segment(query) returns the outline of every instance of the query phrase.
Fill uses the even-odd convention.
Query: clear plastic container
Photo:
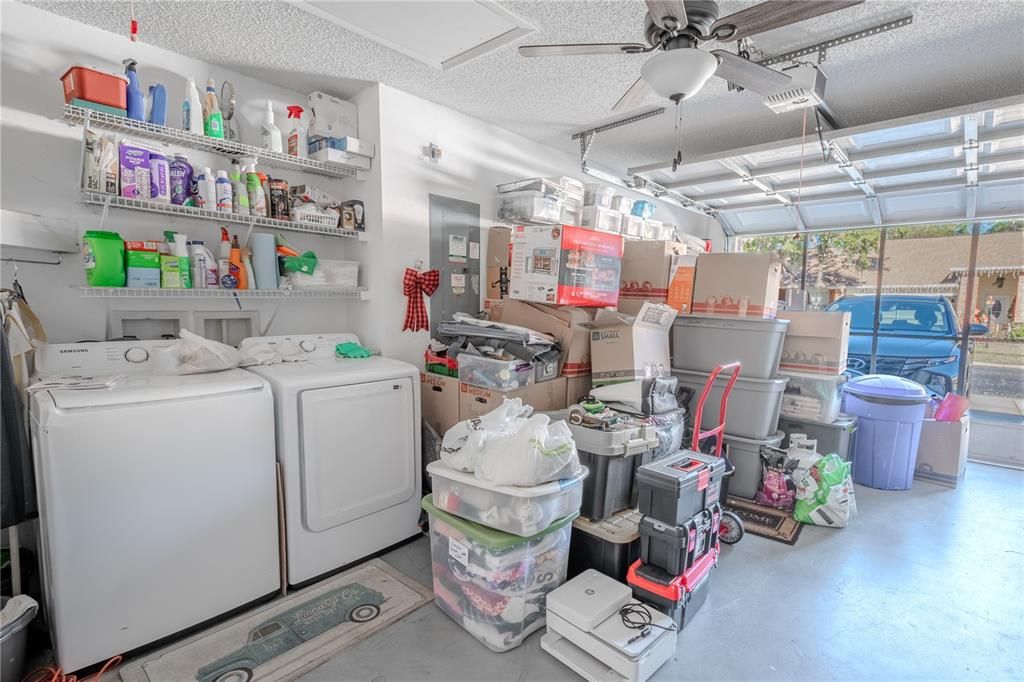
[[[429,495],[421,502],[429,517],[433,582],[436,605],[488,648],[500,652],[515,648],[531,633],[543,627],[546,621],[545,603],[547,594],[566,581],[573,514],[554,521],[537,534],[526,538],[510,535],[455,517],[436,506]]]
[[[544,194],[559,195],[563,189],[562,182],[562,178],[558,177],[554,178],[545,178],[535,178],[525,179],[497,185],[498,194],[516,193],[524,191],[536,191]]]
[[[509,391],[531,384],[534,373],[534,367],[530,362],[522,360],[500,360],[461,352],[457,357],[460,381],[475,386],[501,391]]]
[[[630,213],[634,204],[635,200],[631,198],[621,195],[615,195],[612,199],[609,207],[622,213]]]
[[[641,217],[628,214],[622,214],[620,222],[620,231],[623,236],[634,238],[643,238],[645,231],[645,219]]]
[[[842,387],[847,379],[843,374],[833,376],[786,372],[779,375],[790,377],[783,396],[781,414],[789,417],[827,423],[835,421],[839,416],[842,397]]]
[[[604,208],[610,208],[615,191],[613,188],[600,183],[588,183],[584,185],[584,206],[596,206]]]
[[[564,203],[561,212],[560,222],[567,225],[580,226],[582,221],[582,210],[579,208],[573,208]]]
[[[582,199],[585,194],[585,188],[583,183],[577,179],[566,176],[561,176],[561,183],[563,188],[567,193],[567,194],[576,196]]]
[[[353,261],[319,259],[313,273],[309,274],[298,272],[287,273],[286,280],[296,289],[330,288],[335,289],[358,287],[359,261]]]
[[[555,195],[551,195],[538,191],[518,191],[499,195],[499,202],[498,214],[500,219],[513,221],[520,220],[531,222],[558,223],[561,217],[561,200]]]
[[[581,213],[584,205],[582,195],[565,194],[562,198],[563,207]]]
[[[474,474],[454,470],[437,461],[427,465],[436,506],[461,518],[519,537],[531,537],[562,517],[578,515],[583,500],[583,481],[590,471],[584,466],[576,477],[528,487],[498,485],[476,478]]]
[[[666,239],[664,223],[661,221],[652,219],[648,219],[645,221],[644,232],[644,238],[650,240],[661,240]]]
[[[582,218],[583,226],[592,228],[596,230],[613,233],[620,233],[621,214],[610,209],[592,205],[588,205],[583,207]]]

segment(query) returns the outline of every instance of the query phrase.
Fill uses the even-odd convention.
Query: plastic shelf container
[[[780,430],[767,439],[754,440],[726,434],[723,438],[728,457],[734,468],[733,474],[728,478],[728,491],[729,495],[753,500],[761,484],[762,478],[762,469],[760,457],[761,446],[780,447],[786,435]]]
[[[509,391],[526,386],[532,382],[534,375],[534,368],[531,363],[523,360],[500,360],[461,352],[456,358],[460,381],[475,386],[501,391]]]
[[[674,576],[681,574],[690,568],[695,562],[717,546],[719,527],[722,512],[719,503],[708,509],[703,510],[689,519],[686,523],[679,526],[664,524],[649,516],[644,516],[639,525],[641,556],[642,563],[655,566]]]
[[[539,178],[530,178],[497,185],[497,190],[499,194],[507,195],[512,193],[529,192],[537,192],[548,195],[558,196],[563,190],[562,178],[557,177]]]
[[[786,372],[779,375],[790,378],[784,392],[780,413],[786,417],[830,423],[836,420],[840,413],[842,398],[842,387],[847,379],[844,375],[826,375]]]
[[[645,218],[627,214],[623,214],[621,218],[620,227],[620,231],[623,236],[638,239],[643,238],[645,230]]]
[[[726,433],[752,439],[765,439],[776,431],[778,423],[784,390],[788,379],[784,377],[773,379],[757,379],[747,378],[741,373],[730,394],[726,422]],[[730,377],[721,374],[713,386],[704,407],[701,428],[705,430],[717,427],[721,422],[720,407],[721,395]],[[680,386],[693,392],[688,409],[691,416],[710,373],[673,369],[671,373],[679,379]]]
[[[584,185],[584,206],[595,206],[605,208],[610,208],[612,200],[615,194],[615,190],[611,187],[598,183],[588,183]]]
[[[560,222],[567,225],[580,226],[582,219],[582,209],[580,208],[572,207],[563,203],[560,215]]]
[[[832,423],[823,423],[809,420],[780,417],[779,429],[787,435],[783,447],[789,448],[790,442],[790,436],[795,433],[804,434],[809,438],[817,441],[817,451],[821,454],[836,454],[847,462],[852,460],[858,425],[857,417],[841,414]]]
[[[561,217],[561,200],[556,196],[537,191],[518,191],[499,195],[499,202],[498,214],[500,219],[511,221],[520,220],[530,222],[557,224]]]
[[[684,524],[701,511],[707,509],[718,503],[726,466],[723,459],[687,450],[683,450],[670,456],[640,467],[637,472],[639,511],[646,516],[650,516],[664,524],[679,526]]]
[[[672,364],[674,368],[691,371],[710,372],[717,366],[738,361],[742,364],[741,378],[770,379],[776,377],[781,357],[784,337],[789,324],[788,320],[731,319],[694,316],[677,317],[673,325],[673,349]]]
[[[297,272],[288,273],[286,279],[295,289],[340,288],[354,288],[358,286],[359,270],[360,263],[356,261],[332,260],[323,259],[317,261],[317,266],[312,274]]]
[[[429,518],[433,582],[435,602],[439,608],[490,649],[500,652],[515,648],[531,633],[545,625],[545,596],[565,581],[570,547],[572,515],[555,521],[536,534],[525,538],[505,533],[461,519],[438,508],[428,494],[421,503]]]
[[[621,195],[614,195],[610,203],[610,208],[619,212],[627,214],[631,212],[635,200],[631,198]]]
[[[639,535],[639,523],[642,516],[634,509],[628,509],[616,513],[605,519],[597,521],[588,520],[581,517],[574,520],[572,526],[572,537],[569,557],[568,578],[572,578],[588,569],[592,568],[621,582],[625,582],[628,568],[640,556]]]
[[[65,100],[65,104],[70,104],[74,98],[122,110],[127,108],[127,77],[123,75],[104,72],[88,66],[76,65],[69,68],[61,78]]]
[[[679,630],[683,629],[692,619],[706,600],[710,587],[710,577],[716,565],[719,549],[717,547],[694,563],[692,567],[681,575],[672,575],[652,565],[645,565],[639,560],[630,567],[627,576],[627,582],[631,587],[635,598],[655,606],[658,610],[672,618]]]
[[[645,221],[644,232],[644,238],[648,240],[662,240],[666,239],[665,234],[665,227],[662,221],[652,219],[648,219]]]
[[[582,225],[600,231],[618,234],[621,228],[621,222],[622,218],[621,214],[608,208],[598,206],[588,205],[583,207],[582,216]]]
[[[927,408],[928,392],[923,386],[907,379],[886,375],[868,375],[851,379],[844,387],[843,412],[858,417],[858,434],[855,445],[853,463],[853,478],[856,483],[883,490],[906,490],[911,488],[922,424]]]
[[[500,531],[523,537],[533,536],[561,517],[578,515],[582,501],[584,480],[588,473],[586,467],[575,477],[529,487],[496,485],[476,478],[473,474],[456,471],[439,462],[433,462],[427,466],[436,506],[446,512]]]

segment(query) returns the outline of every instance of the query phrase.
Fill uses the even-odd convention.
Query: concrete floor
[[[654,680],[826,680],[830,679],[917,680],[957,679],[1024,680],[1024,472],[971,463],[963,485],[957,491],[918,481],[909,493],[888,493],[860,487],[856,490],[859,514],[851,526],[841,530],[807,527],[794,547],[748,535],[738,545],[724,549],[707,602],[679,638],[676,656],[655,675]],[[521,647],[500,655],[489,651],[430,603],[300,678],[306,682],[426,680],[579,680],[539,647],[540,632],[531,635]],[[384,556],[388,562],[427,585],[431,584],[429,545],[424,538]]]

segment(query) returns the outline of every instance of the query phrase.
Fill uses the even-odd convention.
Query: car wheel
[[[252,678],[253,674],[251,669],[246,668],[236,668],[223,673],[216,678],[215,682],[249,682]]]
[[[380,607],[372,604],[363,604],[355,607],[348,613],[348,620],[357,623],[362,623],[370,621],[376,618],[380,615]]]

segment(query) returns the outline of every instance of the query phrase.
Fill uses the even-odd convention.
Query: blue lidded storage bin
[[[911,488],[922,424],[925,416],[928,393],[924,387],[912,381],[895,376],[883,375],[867,375],[852,379],[843,387],[843,412],[859,418],[858,434],[855,443],[853,463],[853,478],[856,483],[883,490],[906,490]]]

